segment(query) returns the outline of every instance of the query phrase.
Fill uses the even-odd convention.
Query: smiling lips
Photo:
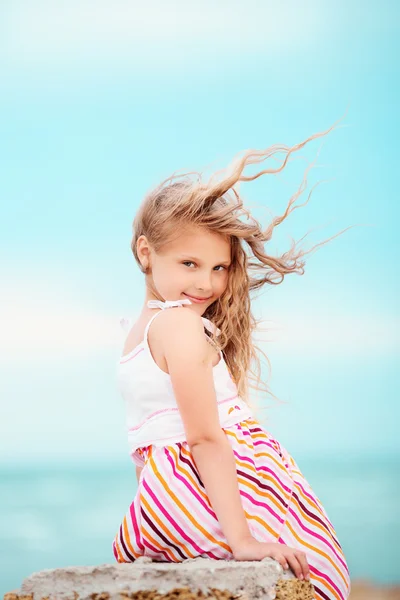
[[[196,302],[204,302],[211,298],[212,297],[204,298],[199,298],[194,296],[190,296],[190,295],[184,293],[184,295]]]

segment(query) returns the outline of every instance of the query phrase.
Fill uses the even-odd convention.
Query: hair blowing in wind
[[[301,185],[290,198],[282,214],[273,218],[265,229],[245,207],[236,186],[240,182],[250,182],[265,174],[276,174],[284,169],[291,155],[313,140],[325,136],[336,127],[336,123],[327,130],[310,136],[306,140],[291,147],[276,144],[264,150],[249,149],[240,157],[235,157],[226,169],[214,173],[207,181],[202,181],[202,173],[192,172],[177,175],[173,174],[146,195],[134,219],[131,248],[139,267],[147,276],[151,286],[151,273],[143,270],[137,254],[136,243],[139,236],[145,235],[155,251],[159,252],[186,227],[198,227],[223,236],[231,243],[231,262],[227,288],[220,298],[210,305],[203,316],[213,321],[221,331],[220,337],[212,339],[222,351],[232,377],[237,386],[239,395],[249,404],[249,387],[273,395],[266,384],[261,381],[261,365],[258,352],[262,353],[269,365],[268,356],[253,342],[253,334],[259,322],[253,315],[251,309],[251,293],[267,285],[277,285],[282,283],[286,275],[294,273],[304,275],[305,257],[353,226],[348,227],[308,250],[301,250],[298,246],[308,233],[297,242],[292,241],[290,249],[278,256],[270,255],[265,247],[272,238],[274,230],[286,219],[293,210],[307,204],[314,188],[310,192],[305,202],[295,205],[296,200],[303,194],[307,184],[307,174],[313,163],[307,167]],[[243,175],[247,165],[263,162],[281,153],[285,154],[282,164],[276,168],[265,168],[252,175]],[[158,296],[157,291],[152,287],[153,293]]]

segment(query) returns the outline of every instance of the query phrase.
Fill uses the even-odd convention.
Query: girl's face
[[[143,235],[138,241],[138,252],[139,256],[146,256],[150,267],[153,284],[160,295],[166,300],[175,300],[189,298],[192,303],[189,307],[201,314],[222,295],[227,286],[229,269],[231,262],[231,250],[229,241],[219,234],[213,233],[200,228],[184,229],[180,236],[169,243],[157,254],[148,244],[144,255],[140,251],[140,245],[145,248],[147,241]]]

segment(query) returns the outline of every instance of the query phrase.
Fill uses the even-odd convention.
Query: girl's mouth
[[[196,303],[203,303],[208,301],[211,297],[205,298],[200,298],[188,295],[189,294],[183,293],[186,297],[187,297],[192,301]]]

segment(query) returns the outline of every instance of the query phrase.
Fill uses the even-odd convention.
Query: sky
[[[263,423],[295,456],[311,454],[342,456],[400,452],[397,425],[399,414],[398,204],[397,183],[399,8],[395,1],[365,4],[358,1],[248,1],[190,2],[73,0],[66,2],[3,0],[0,6],[0,142],[1,222],[0,461],[128,461],[124,406],[116,386],[116,366],[125,340],[119,317],[137,315],[144,300],[144,285],[130,249],[132,219],[145,193],[174,171],[212,171],[226,167],[236,155],[249,148],[262,149],[274,144],[295,145],[341,121],[327,136],[310,142],[278,175],[266,175],[239,187],[246,204],[267,227],[272,216],[280,214],[301,183],[306,166],[316,160],[300,204],[319,180],[307,205],[294,211],[277,230],[268,248],[278,255],[309,231],[306,249],[349,226],[353,227],[308,257],[304,275],[288,275],[280,286],[264,289],[252,306],[256,316],[264,319],[269,332],[262,346],[270,358],[272,371],[263,371],[272,390],[285,404],[261,397]],[[281,154],[269,166],[282,164]]]

